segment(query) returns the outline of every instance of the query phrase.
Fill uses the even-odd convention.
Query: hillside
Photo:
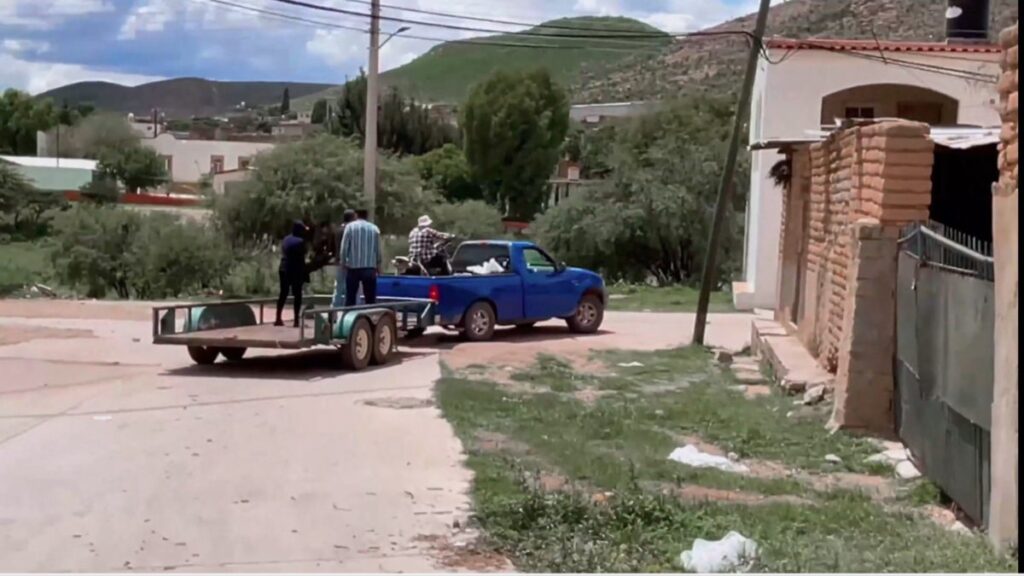
[[[728,92],[739,86],[748,46],[742,37],[722,36],[678,39],[660,55],[621,62],[605,76],[585,79],[574,87],[574,101],[599,102],[662,98],[684,91]],[[841,38],[877,38],[895,40],[942,41],[945,37],[944,11],[948,0],[789,0],[772,8],[769,17],[767,35],[803,38],[818,37]],[[1018,0],[992,0],[992,37],[1018,19]],[[755,15],[751,14],[709,29],[715,31],[753,28]]]
[[[597,28],[612,35],[626,32],[663,33],[659,30],[633,19],[616,17],[577,17],[550,21],[530,30],[550,34],[575,35],[562,27],[577,27],[587,29],[578,32],[592,37],[583,39],[532,37],[517,33],[484,37],[473,40],[479,42],[530,45],[535,47],[523,48],[476,44],[471,42],[439,44],[408,64],[382,73],[381,78],[383,87],[397,87],[404,93],[428,102],[458,102],[463,100],[471,87],[497,70],[523,70],[546,66],[559,81],[568,86],[595,80],[611,68],[639,55],[650,57],[658,54],[671,43],[670,37],[637,39],[607,38],[591,38],[602,33],[589,30]],[[293,101],[293,107],[298,110],[310,108],[319,97],[336,98],[341,87],[335,87],[330,90]]]
[[[66,101],[72,105],[89,103],[100,109],[147,116],[153,108],[159,109],[169,118],[185,119],[194,116],[210,116],[228,113],[242,101],[250,105],[266,105],[280,102],[283,91],[287,87],[293,99],[321,91],[330,86],[325,84],[282,82],[234,82],[214,81],[195,78],[178,78],[129,87],[106,82],[78,82],[37,95],[41,98],[49,98],[58,103]]]

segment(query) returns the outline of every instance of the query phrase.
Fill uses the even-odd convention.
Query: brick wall
[[[1001,97],[1003,123],[1001,148],[999,157],[1001,177],[993,196],[993,249],[995,264],[994,380],[991,440],[991,512],[989,520],[989,535],[998,548],[1015,547],[1018,540],[1018,396],[1019,377],[1018,368],[1018,208],[1019,173],[1018,168],[1018,69],[1018,26],[1002,31],[1000,42],[1004,52],[1002,77],[998,87]]]

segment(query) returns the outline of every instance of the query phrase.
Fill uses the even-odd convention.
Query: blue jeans
[[[341,307],[345,305],[346,284],[345,271],[339,266],[337,270],[333,296],[331,306],[333,308]]]

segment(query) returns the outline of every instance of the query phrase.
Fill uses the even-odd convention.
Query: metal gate
[[[991,410],[993,383],[994,270],[990,245],[934,223],[909,227],[900,241],[897,291],[896,404],[894,411],[898,435],[910,449],[925,475],[943,489],[971,519],[983,525],[988,517]]]

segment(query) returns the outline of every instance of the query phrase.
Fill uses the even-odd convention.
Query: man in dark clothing
[[[293,295],[294,326],[298,327],[300,318],[302,299],[302,289],[307,276],[305,257],[306,253],[306,241],[307,227],[300,221],[296,220],[293,224],[291,233],[282,240],[281,251],[282,255],[279,270],[280,290],[277,304],[275,326],[283,326],[282,312],[289,293]]]

